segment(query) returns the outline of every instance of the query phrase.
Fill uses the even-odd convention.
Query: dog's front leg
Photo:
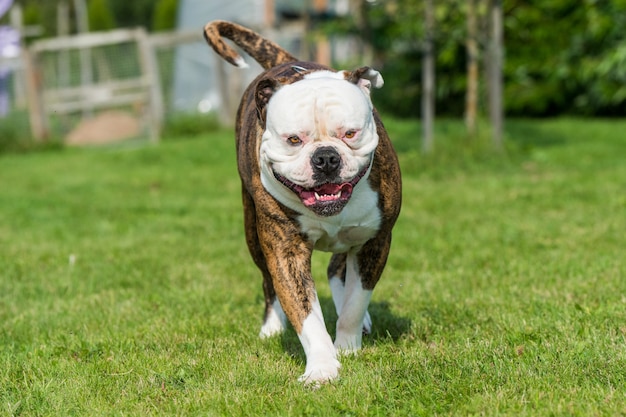
[[[311,273],[311,257],[313,249],[311,243],[305,240],[297,227],[289,222],[280,221],[280,226],[275,222],[259,222],[259,234],[261,246],[265,255],[268,269],[272,277],[273,285],[283,310],[297,333],[306,355],[306,368],[304,373],[299,379],[306,383],[316,383],[329,381],[337,378],[340,365],[337,359],[336,351],[331,338],[326,329],[322,312]]]
[[[298,334],[306,355],[306,368],[304,374],[300,376],[299,380],[308,383],[326,382],[337,378],[340,364],[337,358],[336,350],[331,338],[326,329],[319,301],[315,296],[311,310],[305,319],[302,324],[301,330]]]

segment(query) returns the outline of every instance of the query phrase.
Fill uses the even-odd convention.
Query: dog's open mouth
[[[340,212],[347,203],[352,195],[353,189],[356,185],[365,175],[369,168],[369,164],[352,179],[348,182],[340,183],[327,183],[311,188],[306,188],[294,183],[288,179],[274,171],[273,172],[276,179],[296,194],[305,206],[319,215],[326,216],[331,216]]]

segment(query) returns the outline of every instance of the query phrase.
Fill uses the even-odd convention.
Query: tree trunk
[[[421,105],[423,132],[422,145],[422,150],[426,153],[432,152],[433,146],[433,134],[435,107],[435,74],[434,39],[434,26],[435,24],[433,0],[425,0],[425,35],[423,55],[422,82],[422,96]]]
[[[274,28],[276,19],[275,18],[275,7],[274,0],[265,0],[264,5],[265,5],[264,10],[264,22],[265,28]]]
[[[466,96],[465,121],[467,130],[470,136],[474,136],[476,132],[476,122],[478,110],[479,67],[478,60],[478,44],[477,40],[478,28],[477,19],[476,0],[467,0],[467,39],[466,43],[467,57],[467,85]]]
[[[491,33],[489,45],[489,57],[487,65],[488,69],[489,97],[489,112],[492,131],[492,138],[494,146],[500,150],[502,147],[502,139],[504,119],[503,104],[503,80],[502,76],[503,62],[503,25],[502,0],[491,0],[490,5],[489,16]]]
[[[325,35],[321,34],[317,40],[316,45],[316,52],[315,61],[321,64],[329,66],[331,65],[331,47],[329,39]],[[322,14],[327,11],[328,7],[328,0],[313,0],[313,8],[317,14]]]

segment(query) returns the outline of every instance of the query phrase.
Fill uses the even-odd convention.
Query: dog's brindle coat
[[[206,25],[204,33],[206,40],[219,55],[235,66],[245,66],[240,56],[222,40],[222,36],[230,39],[261,64],[266,71],[259,75],[245,91],[237,114],[236,135],[237,141],[238,169],[241,177],[246,239],[252,257],[263,275],[266,320],[277,296],[287,317],[299,335],[303,322],[311,311],[316,294],[311,272],[311,256],[314,246],[301,230],[297,218],[301,214],[281,204],[262,186],[258,155],[261,138],[265,129],[265,116],[266,106],[277,86],[293,83],[300,80],[308,73],[321,70],[336,71],[316,63],[299,61],[279,46],[244,27],[226,21],[213,21]],[[381,216],[380,227],[376,235],[364,244],[356,254],[358,271],[361,277],[362,287],[367,290],[372,290],[380,277],[387,259],[391,242],[391,231],[400,210],[401,192],[401,179],[397,158],[382,123],[374,109],[374,115],[379,141],[373,160],[371,172],[367,179],[370,186],[379,196],[378,206]],[[334,253],[328,268],[328,278],[338,277],[345,283],[347,253]],[[365,67],[346,74],[346,80],[356,84],[369,68]]]

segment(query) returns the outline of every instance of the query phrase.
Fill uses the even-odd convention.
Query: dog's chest
[[[349,251],[350,249],[359,247],[376,235],[380,227],[381,220],[380,211],[378,207],[378,194],[368,186],[356,192],[341,213],[335,216],[324,218],[315,215],[303,214],[298,218],[302,231],[314,245],[315,249],[323,251],[338,253]]]

